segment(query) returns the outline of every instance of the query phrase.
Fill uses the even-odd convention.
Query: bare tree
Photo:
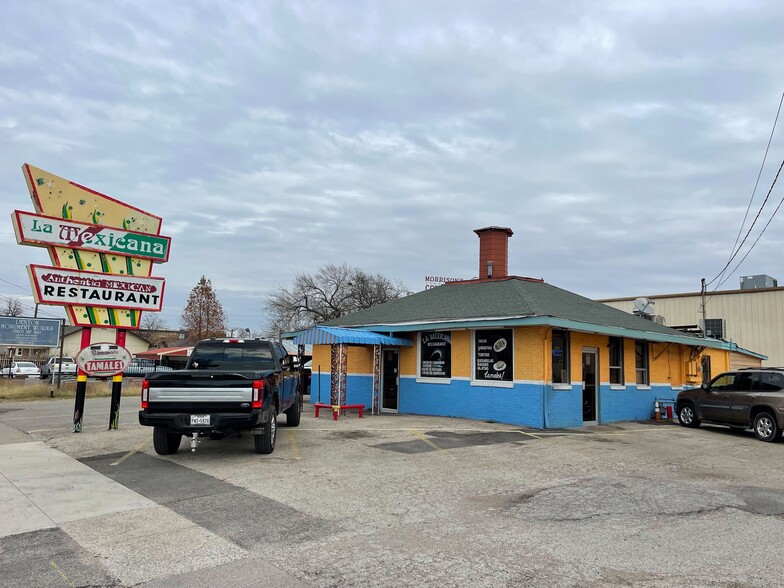
[[[280,286],[267,297],[265,306],[270,318],[266,331],[267,336],[277,336],[279,332],[296,330],[325,322],[353,312],[374,306],[400,297],[406,293],[407,289],[404,284],[389,279],[379,274],[369,274],[358,268],[345,265],[327,264],[319,267],[314,274],[303,273],[295,275],[294,284],[288,287]]]
[[[0,306],[0,315],[2,316],[15,317],[23,315],[23,306],[19,299],[15,297],[9,297],[3,296],[1,300],[2,302],[2,306]]]
[[[190,340],[195,341],[209,337],[224,336],[226,332],[226,315],[209,280],[203,275],[198,283],[191,291],[181,317],[182,327],[188,331]]]
[[[158,313],[150,312],[144,313],[139,327],[144,330],[155,331],[168,330],[168,326],[163,318]]]

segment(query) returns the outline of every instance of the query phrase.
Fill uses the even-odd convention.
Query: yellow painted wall
[[[313,345],[312,360],[312,374],[318,374],[319,366],[322,374],[331,372],[331,364],[330,345]]]
[[[452,376],[470,378],[471,376],[471,332],[468,330],[452,330]]]
[[[528,327],[526,328],[515,328],[514,333],[514,380],[541,381],[551,373],[550,329],[546,327]]]
[[[347,369],[347,373],[356,374],[368,374],[372,375],[373,371],[373,346],[348,346]]]
[[[551,358],[552,330],[548,327],[519,327],[514,329],[514,380],[551,382],[552,366]],[[701,382],[700,358],[691,359],[690,348],[679,344],[655,343],[648,344],[649,352],[650,381],[653,385],[670,384],[674,387],[697,385]],[[570,343],[571,381],[581,381],[582,349],[586,347],[597,349],[599,353],[600,383],[609,383],[609,371],[608,336],[570,331]],[[452,377],[470,378],[472,374],[472,335],[470,330],[452,330]],[[373,364],[373,352],[371,346],[348,346],[348,374],[372,374]],[[624,378],[627,385],[635,385],[636,379],[635,360],[635,343],[633,339],[624,339]],[[400,374],[414,377],[417,373],[417,346],[400,347]],[[718,349],[709,349],[702,351],[711,357],[712,372],[714,376],[723,371],[730,369],[730,352]],[[330,345],[313,345],[313,372],[317,372],[320,364],[322,373],[330,373]]]

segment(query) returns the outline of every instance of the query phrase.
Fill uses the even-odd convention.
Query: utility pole
[[[702,330],[702,337],[706,337],[706,282],[705,278],[701,278],[701,298]]]

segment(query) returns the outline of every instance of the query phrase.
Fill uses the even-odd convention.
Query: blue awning
[[[321,326],[317,326],[297,334],[293,339],[294,344],[344,344],[367,345],[410,346],[414,343],[408,339],[389,336],[366,330]]]

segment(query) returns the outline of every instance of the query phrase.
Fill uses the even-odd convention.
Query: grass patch
[[[4,378],[0,380],[0,402],[53,399],[75,398],[76,381],[62,382],[59,390],[54,386],[46,381],[37,379],[31,379],[21,380]],[[105,397],[111,397],[111,381],[87,381],[86,398]],[[141,388],[141,380],[130,380],[123,383],[122,397],[139,397]]]

